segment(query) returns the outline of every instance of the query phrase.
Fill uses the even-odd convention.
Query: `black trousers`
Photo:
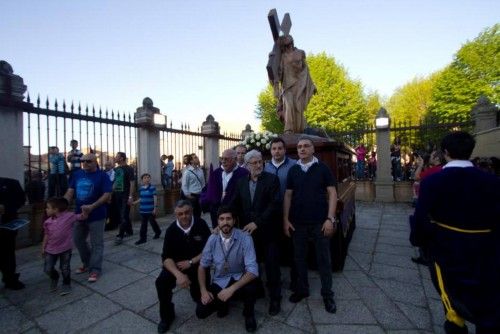
[[[67,178],[65,174],[49,174],[48,179],[48,197],[50,198],[56,196],[60,197],[64,195],[68,187],[68,183]]]
[[[257,258],[260,263],[264,263],[265,272],[266,274],[266,285],[268,289],[270,298],[272,300],[281,300],[281,281],[280,258],[280,254],[279,245],[277,241],[263,241],[259,242],[255,242],[257,250]]]
[[[123,237],[125,233],[131,235],[133,234],[132,225],[130,219],[130,207],[128,204],[128,196],[123,192],[114,192],[113,195],[113,200],[112,205],[118,214],[119,220],[119,232],[118,236]]]
[[[172,302],[172,298],[173,294],[172,291],[176,286],[176,279],[174,275],[167,270],[163,268],[155,283],[159,301],[160,320],[165,322],[173,320],[175,317],[175,312],[174,305]],[[200,301],[200,290],[197,275],[198,266],[194,265],[185,272],[189,278],[191,284],[189,288],[192,299],[197,303]]]
[[[156,220],[154,215],[151,213],[141,213],[141,220],[140,235],[140,239],[142,240],[146,240],[147,236],[148,222],[150,223],[156,235],[160,235],[161,231],[159,226]]]
[[[15,272],[16,268],[15,247],[17,231],[13,231],[5,229],[0,229],[0,269],[2,273],[4,283],[9,283],[17,281],[18,277]]]
[[[198,194],[191,194],[192,198],[185,198],[188,199],[190,201],[193,207],[193,216],[197,218],[200,218],[201,216],[201,208],[199,200],[200,199],[200,195]]]
[[[307,255],[309,238],[313,239],[315,247],[316,258],[321,282],[321,295],[324,297],[333,297],[334,294],[332,290],[332,273],[330,251],[330,238],[324,236],[321,230],[322,226],[321,224],[311,225],[304,225],[296,224],[292,237],[294,249],[294,259],[296,266],[298,275],[297,284],[297,292],[303,294],[309,294]]]
[[[196,314],[198,318],[202,319],[206,318],[216,311],[225,309],[229,306],[229,301],[235,299],[242,299],[244,305],[243,316],[254,316],[254,309],[257,291],[257,283],[255,279],[241,288],[237,290],[233,296],[228,301],[224,302],[217,298],[217,294],[224,289],[213,282],[208,288],[208,291],[212,293],[214,297],[213,301],[206,305],[204,305],[199,301],[196,308]],[[231,279],[226,288],[237,282],[235,280]]]

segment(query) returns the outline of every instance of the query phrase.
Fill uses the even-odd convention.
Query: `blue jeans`
[[[364,178],[364,161],[360,160],[358,160],[356,166],[356,175],[357,179],[361,179]]]
[[[306,225],[294,224],[295,230],[293,233],[292,237],[294,248],[294,258],[297,269],[297,292],[301,294],[309,294],[307,255],[309,238],[312,238],[315,248],[316,257],[321,283],[321,295],[324,297],[333,297],[332,284],[332,273],[330,247],[330,238],[324,236],[323,232],[321,230],[323,224]]]
[[[84,221],[77,221],[75,224],[73,235],[74,242],[78,250],[83,266],[89,269],[90,272],[100,274],[102,269],[104,243],[103,238],[105,223],[105,219],[90,222]],[[90,233],[90,247],[86,240]]]
[[[72,253],[71,249],[64,252],[57,254],[50,254],[46,253],[44,257],[44,272],[53,280],[59,280],[59,274],[55,268],[56,263],[59,258],[59,265],[63,279],[63,285],[70,285],[71,281],[70,280],[70,265]]]

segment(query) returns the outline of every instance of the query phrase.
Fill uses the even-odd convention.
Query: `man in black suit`
[[[17,231],[0,228],[0,269],[2,273],[5,288],[15,290],[23,289],[25,287],[23,283],[19,281],[19,274],[15,272],[16,270],[15,245],[16,241]],[[0,224],[7,223],[17,218],[17,211],[25,202],[25,195],[19,181],[13,179],[0,177],[0,211],[1,217]]]
[[[277,215],[279,209],[279,193],[280,187],[279,180],[275,175],[263,171],[263,161],[261,152],[253,150],[245,154],[245,162],[251,174],[247,177],[243,177],[237,182],[235,196],[232,202],[232,207],[234,211],[238,216],[239,222],[239,226],[242,230],[251,234],[254,240],[258,262],[264,262],[270,299],[269,314],[274,316],[280,312],[281,292],[280,282],[279,251],[278,243],[281,231],[281,223]]]

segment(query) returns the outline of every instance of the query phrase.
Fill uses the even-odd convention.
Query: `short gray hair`
[[[192,210],[193,208],[192,204],[189,200],[183,199],[179,200],[178,200],[175,205],[175,208],[181,208],[185,206],[189,206]]]
[[[257,150],[254,149],[246,153],[244,158],[245,162],[246,163],[247,163],[253,158],[258,158],[262,159],[262,153]]]
[[[298,139],[297,143],[301,141],[305,140],[309,141],[314,147],[314,143],[311,137],[307,135],[301,135]]]

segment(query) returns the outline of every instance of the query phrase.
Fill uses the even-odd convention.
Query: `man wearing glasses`
[[[280,312],[280,305],[281,299],[279,251],[278,242],[280,240],[282,223],[278,220],[278,213],[281,208],[279,200],[279,193],[280,185],[278,177],[272,174],[263,171],[263,163],[262,154],[256,150],[252,150],[245,155],[245,161],[250,173],[249,177],[243,177],[238,180],[235,197],[232,203],[233,212],[237,213],[239,220],[239,227],[244,231],[252,235],[257,255],[257,261],[260,263],[264,262],[265,266],[266,276],[270,299],[269,310],[269,314],[273,316]]]
[[[97,168],[97,162],[95,154],[86,154],[81,159],[82,169],[74,173],[69,188],[64,196],[69,201],[75,197],[76,203],[75,213],[87,212],[88,216],[87,220],[75,222],[74,231],[74,242],[79,252],[82,263],[82,267],[78,268],[75,273],[80,274],[89,272],[88,282],[96,282],[101,273],[103,256],[103,237],[106,214],[106,204],[109,200],[112,189],[111,181],[105,172]],[[87,242],[87,238],[90,234],[90,247]]]
[[[237,154],[235,150],[231,149],[228,149],[223,152],[221,159],[221,166],[212,172],[209,178],[206,195],[201,198],[202,206],[209,206],[212,224],[213,229],[218,225],[217,212],[218,208],[222,205],[229,205],[234,197],[236,185],[238,179],[249,174],[248,170],[237,166]]]

